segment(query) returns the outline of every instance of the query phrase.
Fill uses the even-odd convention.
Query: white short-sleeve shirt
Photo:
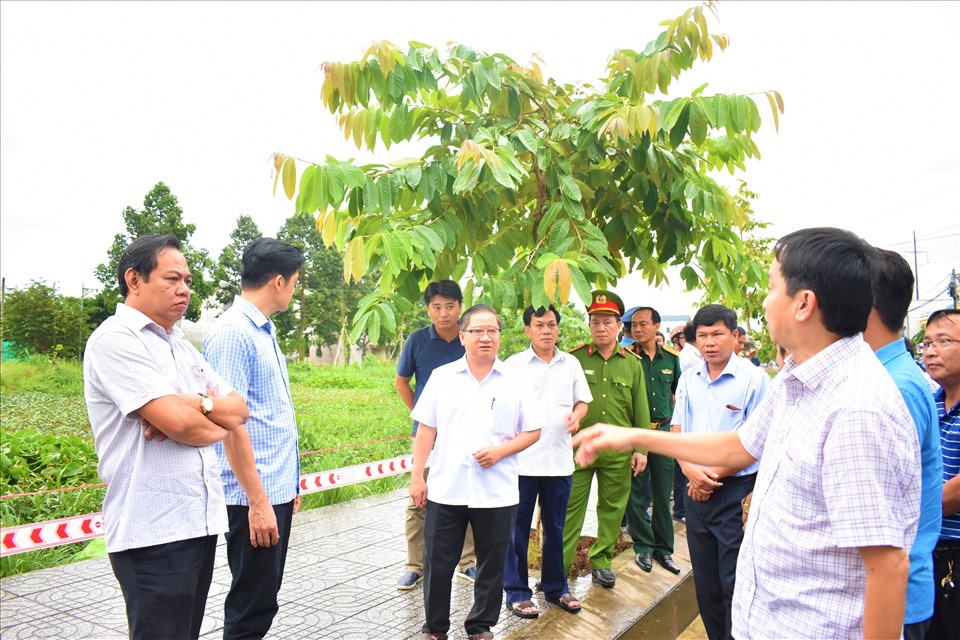
[[[572,474],[575,468],[571,444],[572,435],[567,432],[566,417],[577,403],[590,403],[593,398],[581,366],[578,360],[554,347],[554,356],[548,364],[529,348],[505,360],[506,365],[517,369],[530,383],[536,396],[543,402],[547,417],[547,422],[538,441],[518,454],[519,474],[525,476],[567,476]]]
[[[545,411],[524,376],[497,359],[485,379],[478,382],[469,371],[467,360],[463,358],[435,369],[411,414],[412,419],[437,430],[430,472],[427,479],[428,499],[436,503],[477,508],[496,508],[515,505],[519,502],[518,475],[518,460],[516,455],[507,456],[485,470],[473,457],[473,453],[482,448],[501,444],[510,440],[521,432],[541,429],[546,424]]]
[[[97,473],[108,486],[103,507],[107,552],[116,552],[221,533],[229,529],[217,455],[213,445],[198,447],[181,444],[169,439],[162,442],[145,439],[139,409],[152,400],[168,395],[205,392],[210,387],[223,397],[233,391],[212,369],[177,326],[169,333],[142,313],[120,303],[115,313],[96,329],[87,342],[84,360],[84,394],[99,460]]]

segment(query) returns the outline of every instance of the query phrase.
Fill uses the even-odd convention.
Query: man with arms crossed
[[[922,640],[929,625],[934,606],[933,551],[941,530],[941,497],[943,482],[943,470],[937,412],[929,387],[920,370],[906,348],[901,332],[913,294],[914,278],[908,263],[896,252],[878,248],[873,280],[873,304],[864,333],[864,339],[874,351],[900,391],[915,425],[920,447],[922,474],[921,509],[916,539],[909,552],[910,568],[906,597],[904,640]]]
[[[794,231],[776,242],[764,307],[770,339],[791,353],[754,416],[735,432],[684,434],[619,430],[607,426],[577,435],[578,459],[589,460],[598,449],[644,447],[700,464],[743,468],[762,458],[737,569],[732,630],[734,637],[898,638],[902,635],[909,564],[908,553],[917,529],[921,498],[920,459],[916,429],[899,391],[861,336],[872,306],[871,261],[876,254],[872,247],[850,232],[829,227]]]
[[[246,399],[250,412],[247,428],[253,447],[253,458],[248,461],[257,471],[251,478],[238,475],[225,465],[229,441],[217,446],[230,526],[226,535],[228,560],[232,575],[232,582],[224,606],[224,639],[261,638],[267,633],[278,610],[277,595],[281,586],[293,515],[299,506],[299,476],[298,433],[285,358],[276,340],[275,328],[269,317],[288,308],[304,259],[301,249],[271,238],[258,238],[244,248],[240,273],[242,290],[228,310],[222,314],[203,343],[203,354],[214,368]],[[251,535],[262,521],[274,522],[278,532],[273,539],[261,542]]]
[[[528,307],[523,314],[524,330],[531,343],[528,349],[509,358],[505,363],[521,373],[532,385],[537,397],[541,399],[547,412],[547,423],[538,442],[517,455],[519,466],[519,501],[515,527],[506,559],[504,583],[508,608],[520,618],[535,618],[539,615],[528,584],[528,550],[531,522],[538,496],[540,500],[540,516],[543,530],[541,584],[545,598],[568,612],[577,613],[581,603],[569,593],[563,562],[563,531],[574,468],[570,434],[576,432],[587,411],[592,396],[580,365],[574,357],[557,349],[560,315],[552,305],[548,309]]]
[[[145,235],[133,241],[124,251],[118,263],[119,290],[125,301],[94,331],[87,343],[84,361],[84,395],[97,449],[99,475],[108,486],[103,506],[107,552],[125,599],[130,638],[198,638],[213,570],[217,535],[227,530],[227,516],[214,443],[225,439],[238,441],[230,448],[250,456],[250,444],[244,425],[249,414],[243,398],[231,390],[175,326],[185,313],[190,299],[191,276],[178,239],[168,235]],[[267,525],[255,534],[263,542],[277,533]]]
[[[436,369],[411,414],[420,424],[414,445],[414,458],[409,491],[417,506],[426,509],[424,532],[424,600],[426,621],[422,628],[424,640],[445,640],[450,624],[451,579],[463,544],[468,523],[473,527],[478,560],[473,606],[464,624],[469,639],[492,640],[491,628],[497,624],[503,598],[504,567],[519,498],[517,454],[538,440],[547,415],[522,374],[508,367],[497,358],[500,341],[501,320],[491,307],[475,304],[460,317],[460,338],[465,346],[465,357]],[[433,449],[432,473],[425,479],[425,461]]]
[[[945,309],[934,312],[928,319],[923,340],[923,356],[927,372],[942,387],[935,394],[943,459],[942,526],[934,553],[934,585],[936,592],[934,612],[927,638],[960,638],[960,309]]]
[[[700,612],[708,637],[712,640],[731,637],[731,608],[736,580],[738,555],[743,537],[741,502],[753,489],[759,464],[755,462],[744,468],[721,465],[705,466],[686,461],[682,457],[677,459],[689,484],[684,506],[687,522],[687,537]],[[712,304],[699,309],[692,322],[698,347],[704,358],[703,364],[684,372],[678,385],[671,431],[693,433],[734,432],[754,413],[767,390],[769,376],[736,355],[738,337],[736,313],[723,305]]]
[[[424,299],[431,325],[414,331],[405,342],[397,366],[395,386],[403,402],[412,411],[435,368],[463,358],[465,348],[461,342],[458,321],[462,308],[462,293],[459,286],[451,280],[429,283],[424,292]],[[397,590],[411,590],[423,578],[423,541],[424,511],[411,497],[407,505],[405,525],[407,542],[407,562],[404,574],[398,579]],[[476,574],[476,557],[474,551],[472,530],[468,525],[458,575],[473,582]],[[418,422],[413,420],[413,436],[417,434]],[[411,387],[411,379],[415,377],[415,389]]]

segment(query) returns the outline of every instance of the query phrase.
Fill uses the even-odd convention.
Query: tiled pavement
[[[398,592],[395,586],[405,564],[406,550],[403,515],[407,498],[405,489],[297,514],[294,519],[279,612],[268,637],[275,639],[418,638],[423,618],[421,585],[408,592]],[[0,581],[0,636],[5,640],[20,638],[79,638],[116,639],[128,637],[122,595],[106,557],[8,578]],[[223,603],[230,579],[222,537],[200,637],[211,639],[222,637]],[[465,638],[462,623],[472,603],[472,583],[454,577],[451,638]],[[498,638],[509,636],[526,622],[504,612],[494,632]],[[591,586],[589,576],[570,585],[574,594],[583,599]],[[584,535],[595,535],[594,507],[591,503]]]

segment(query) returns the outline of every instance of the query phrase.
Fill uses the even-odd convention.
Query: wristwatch
[[[198,393],[201,399],[200,402],[200,409],[201,413],[205,416],[211,412],[212,412],[214,408],[213,403],[213,399],[209,396],[203,393]]]

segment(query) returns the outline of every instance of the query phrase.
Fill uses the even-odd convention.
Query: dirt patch
[[[589,559],[589,551],[597,538],[589,536],[581,536],[579,540],[576,554],[569,573],[569,577],[577,577],[589,575],[591,571],[591,565]],[[530,540],[528,556],[528,568],[539,572],[542,567],[542,548],[539,530],[532,530],[530,534]],[[629,536],[620,535],[615,548],[615,553],[618,554],[632,546],[632,541]]]

